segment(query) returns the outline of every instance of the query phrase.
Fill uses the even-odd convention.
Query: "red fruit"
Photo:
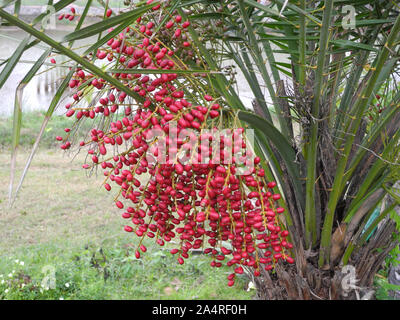
[[[126,212],[122,214],[122,218],[127,219],[131,218],[131,214]]]
[[[106,13],[106,17],[110,17],[111,16],[113,12],[112,9],[107,9]]]
[[[219,112],[215,110],[211,110],[209,113],[209,114],[211,118],[215,118],[219,116]]]
[[[267,184],[268,188],[272,189],[273,188],[276,186],[276,182],[270,182]]]
[[[105,147],[104,144],[102,144],[99,146],[99,150],[100,154],[104,155],[108,152],[107,151]]]
[[[181,29],[176,29],[175,33],[174,34],[176,38],[179,38],[181,35]]]
[[[122,202],[121,201],[117,201],[116,204],[116,206],[120,209],[124,208],[124,206]]]
[[[199,212],[196,217],[196,221],[199,222],[203,222],[205,221],[206,217],[204,212]]]
[[[265,269],[267,271],[269,271],[273,269],[273,265],[270,264],[266,266]]]
[[[100,59],[104,59],[107,55],[107,53],[103,51],[99,51],[101,52],[98,52],[97,57]],[[97,84],[97,80],[95,79],[92,81],[92,85],[96,86]]]
[[[214,211],[211,211],[209,214],[209,219],[212,220],[217,221],[219,218],[220,217],[218,213]]]
[[[77,72],[77,75],[82,79],[86,78],[85,77],[85,75],[84,71],[80,70]]]
[[[272,197],[273,200],[277,200],[281,199],[281,198],[280,194],[274,194]]]
[[[66,114],[67,117],[71,117],[75,112],[75,110],[73,109],[69,109],[67,113]]]
[[[124,229],[126,232],[133,232],[133,228],[130,226],[125,226]]]
[[[274,259],[277,260],[281,259],[282,258],[282,254],[281,253],[277,253],[273,255]]]
[[[279,206],[276,210],[277,213],[282,213],[286,210],[284,208],[280,207]]]
[[[287,256],[285,260],[289,263],[292,264],[294,263],[294,259],[288,256],[288,258]]]
[[[290,233],[286,230],[285,230],[281,232],[281,236],[283,237],[287,237],[289,234]]]
[[[235,272],[239,274],[243,274],[244,271],[242,267],[240,266],[236,268],[235,267]]]
[[[213,91],[206,88],[204,93],[196,92],[186,97],[186,90],[192,90],[182,86],[184,75],[175,73],[178,68],[170,57],[183,54],[181,48],[190,47],[192,39],[190,33],[182,32],[191,23],[182,21],[182,17],[174,16],[166,24],[164,31],[155,30],[154,13],[150,11],[137,20],[136,28],[129,27],[107,42],[107,49],[99,49],[95,54],[95,59],[119,63],[122,69],[129,68],[133,72],[125,73],[113,72],[109,74],[144,99],[137,102],[134,97],[127,99],[127,94],[106,81],[80,69],[75,72],[70,84],[72,89],[88,81],[99,95],[99,103],[92,105],[81,103],[86,94],[86,90],[72,93],[76,101],[66,106],[66,114],[79,120],[83,118],[96,119],[93,129],[88,132],[89,140],[80,142],[80,146],[88,146],[88,155],[93,161],[82,166],[88,170],[100,165],[107,182],[103,187],[108,191],[114,191],[121,201],[115,201],[116,207],[123,209],[122,218],[130,220],[133,225],[123,227],[128,232],[134,232],[139,237],[153,239],[161,246],[169,242],[179,245],[169,252],[176,255],[179,264],[183,264],[192,249],[200,249],[206,246],[204,253],[212,255],[211,267],[220,268],[224,261],[235,271],[228,276],[228,285],[233,287],[236,274],[243,274],[245,266],[252,269],[255,276],[260,275],[260,265],[271,271],[277,258],[291,263],[293,259],[287,253],[294,246],[287,241],[289,233],[280,227],[276,215],[284,211],[273,202],[282,198],[274,189],[276,182],[265,183],[265,171],[260,165],[261,159],[252,154],[232,157],[227,147],[233,147],[233,152],[241,155],[246,148],[244,128],[233,128],[220,142],[220,148],[207,142],[216,142],[218,135],[213,133],[197,134],[201,129],[215,129],[209,120],[220,117],[221,105],[214,102],[221,97],[208,95]],[[174,34],[170,49],[157,40],[160,34],[167,31]],[[245,175],[238,174],[239,160],[251,169]],[[135,253],[138,259],[148,249],[140,242]],[[184,50],[191,60],[199,60],[196,50]],[[65,141],[60,148],[65,149],[71,148],[71,142]],[[142,174],[151,177],[146,184],[141,183]],[[150,75],[139,70],[145,68],[156,71]],[[188,162],[180,156],[191,156],[196,162]],[[105,17],[112,16],[111,9],[105,11]],[[162,135],[154,136],[153,131],[161,131]],[[173,73],[156,73],[162,69]],[[166,155],[166,159],[158,159],[161,155]],[[165,138],[166,143],[156,144]],[[234,162],[228,166],[228,158]],[[223,244],[228,241],[229,249]],[[196,141],[197,147],[190,143]],[[97,121],[104,118],[108,121]]]
[[[76,80],[71,80],[69,83],[69,87],[72,88],[74,88],[77,84]]]

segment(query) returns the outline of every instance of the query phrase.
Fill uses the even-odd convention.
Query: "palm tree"
[[[210,72],[204,79],[223,99],[226,108],[233,110],[240,120],[256,130],[255,151],[266,160],[265,170],[269,179],[277,181],[284,198],[279,203],[286,208],[284,219],[294,246],[295,266],[278,264],[273,274],[264,271],[260,277],[255,277],[258,296],[263,299],[325,299],[354,298],[358,290],[342,291],[354,287],[343,285],[347,270],[354,270],[358,288],[372,288],[375,273],[381,268],[386,255],[398,244],[396,217],[393,213],[400,200],[394,184],[399,180],[400,96],[397,83],[399,67],[400,21],[398,3],[381,0],[325,1],[286,0],[256,1],[172,0],[165,2],[165,18],[160,17],[161,24],[166,24],[169,15],[177,12],[192,23],[187,29],[198,54]],[[0,75],[0,88],[24,51],[41,42],[49,46],[20,85],[20,89],[32,78],[51,52],[67,56],[71,62],[105,80],[134,99],[140,99],[118,80],[99,68],[92,61],[89,55],[155,5],[125,1],[129,6],[125,12],[102,22],[81,28],[92,1],[88,1],[75,31],[67,35],[61,44],[34,27],[45,15],[38,16],[30,25],[1,8],[0,17],[9,24],[17,26],[29,34],[7,61]],[[254,95],[253,108],[246,107],[234,83],[235,72],[226,67],[232,62]],[[14,160],[18,143],[21,117],[20,94],[19,90],[16,96],[13,149]],[[51,104],[44,121],[42,133],[74,71],[74,67],[61,85]],[[80,56],[72,47],[73,41],[98,35],[98,39]],[[75,1],[61,0],[54,7],[57,12]],[[196,62],[189,59],[185,64],[194,72],[199,71]],[[4,6],[14,4],[17,13],[20,1],[5,1]],[[116,28],[105,37],[102,32],[112,27]],[[99,1],[105,8],[105,16],[109,2]],[[40,140],[40,134],[26,168]],[[387,197],[391,199],[391,205],[385,205]],[[379,215],[372,215],[378,207]]]

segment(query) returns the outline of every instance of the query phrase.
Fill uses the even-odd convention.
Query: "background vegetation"
[[[48,131],[48,138],[44,135],[43,146],[36,156],[33,162],[20,195],[20,199],[10,210],[7,199],[7,181],[9,176],[10,154],[5,144],[0,155],[0,237],[0,299],[200,299],[250,299],[256,294],[254,289],[247,291],[249,280],[243,276],[233,288],[226,287],[226,277],[229,273],[228,268],[222,268],[209,273],[210,258],[202,255],[196,255],[181,267],[176,260],[167,250],[161,251],[151,242],[145,243],[150,251],[139,261],[134,256],[133,237],[123,232],[123,220],[120,216],[119,210],[110,205],[113,197],[104,193],[101,187],[101,177],[94,176],[86,180],[79,163],[83,160],[81,154],[75,159],[60,152],[58,148],[46,147],[53,144],[55,132]],[[56,279],[56,288],[45,289],[50,284],[43,280],[54,267]],[[23,164],[29,153],[21,152],[18,158],[17,172],[21,173]],[[35,122],[40,125],[40,117],[26,116],[33,130]],[[49,123],[49,128],[55,127],[66,121],[55,118]],[[27,148],[34,137],[27,134],[26,139]],[[6,127],[2,122],[2,126],[10,132],[11,126]]]

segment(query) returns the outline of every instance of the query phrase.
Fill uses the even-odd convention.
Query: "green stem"
[[[278,100],[265,64],[262,57],[255,35],[254,30],[247,15],[243,1],[239,0],[238,2],[242,18],[246,28],[249,39],[249,43],[251,47],[251,53],[253,58],[256,63],[257,67],[261,73],[264,82],[269,92],[271,98],[273,102],[279,122],[282,133],[287,137],[289,137],[289,130],[282,111],[279,105],[279,101]]]
[[[299,41],[299,79],[300,89],[304,88],[306,79],[306,65],[305,67],[306,61],[306,22],[305,17],[304,15],[300,15],[300,20]],[[305,0],[301,0],[300,2],[300,6],[302,10],[306,11],[306,2]]]
[[[71,50],[65,47],[58,42],[52,39],[45,34],[36,29],[14,16],[8,13],[2,9],[0,9],[0,16],[8,21],[12,24],[18,27],[57,50],[61,53],[67,56],[78,63],[91,72],[102,78],[108,82],[116,88],[119,89],[136,100],[141,102],[145,100],[143,98],[135,92],[131,90],[119,81],[113,77],[104,72],[99,68]]]
[[[358,116],[351,123],[349,133],[350,133],[345,143],[344,150],[339,159],[331,192],[329,198],[325,220],[323,225],[321,243],[319,261],[319,266],[329,263],[331,239],[334,215],[341,192],[341,187],[343,184],[343,179],[350,152],[352,148],[355,136],[360,124],[362,117]],[[369,99],[372,93],[381,71],[388,57],[391,52],[400,31],[400,16],[398,16],[385,44],[380,54],[371,77],[366,88],[362,93],[354,108],[356,110],[356,114],[361,115],[364,113]]]
[[[395,201],[394,203],[385,209],[374,221],[369,227],[367,230],[365,230],[356,245],[355,246],[354,241],[351,241],[347,247],[343,256],[342,261],[345,266],[348,263],[349,259],[355,248],[363,245],[368,237],[381,221],[399,204]]]
[[[362,185],[360,187],[357,192],[357,195],[350,204],[349,209],[349,215],[353,207],[358,203],[359,198],[364,196],[365,192],[366,194],[370,188],[383,171],[387,168],[387,164],[381,159],[377,159],[373,166],[369,169],[368,173],[363,181]],[[400,129],[394,136],[390,138],[390,142],[388,144],[384,149],[382,153],[382,158],[384,158],[393,152],[399,140],[400,136]],[[347,215],[346,218],[347,220]]]
[[[243,104],[239,98],[229,87],[228,82],[224,75],[216,72],[215,77],[215,83],[217,87],[221,92],[222,96],[224,96],[230,106],[233,107],[244,110],[245,108]],[[202,57],[203,57],[211,70],[215,71],[219,71],[216,63],[211,55],[207,49],[200,40],[198,35],[196,31],[195,31],[191,25],[187,29],[194,43],[200,52]],[[177,9],[178,13],[186,20],[188,20],[187,16],[182,9]]]
[[[307,247],[311,247],[315,244],[317,236],[315,197],[316,169],[317,162],[318,136],[320,109],[320,99],[323,95],[322,86],[324,79],[324,75],[326,56],[330,31],[330,25],[333,8],[333,0],[328,0],[325,4],[322,27],[319,45],[319,52],[315,77],[315,83],[312,109],[311,113],[313,117],[310,132],[310,139],[306,148],[307,150],[307,169],[306,192],[305,228],[306,232],[305,238]]]
[[[345,174],[345,179],[349,180],[355,170],[356,170],[357,166],[364,157],[371,145],[379,138],[380,138],[385,127],[388,123],[396,114],[396,113],[400,111],[400,104],[396,105],[394,104],[400,99],[400,91],[392,101],[390,105],[389,112],[383,115],[383,119],[378,122],[375,127],[373,127],[371,132],[364,138],[362,143],[362,147],[357,150],[355,155],[352,159]],[[341,193],[346,185],[345,184],[341,186]],[[392,141],[392,137],[388,137],[391,139]]]

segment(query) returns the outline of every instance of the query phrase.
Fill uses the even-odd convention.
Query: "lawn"
[[[3,147],[0,158],[0,299],[251,299],[255,294],[255,290],[247,290],[249,281],[245,277],[239,278],[233,288],[228,288],[226,277],[230,270],[224,268],[213,270],[209,265],[210,259],[203,255],[194,255],[181,266],[167,250],[162,250],[148,241],[149,250],[139,261],[134,257],[135,243],[136,239],[123,231],[124,222],[119,211],[113,204],[113,197],[101,188],[102,176],[87,178],[80,165],[85,155],[80,154],[75,159],[54,148],[42,148],[35,157],[18,198],[13,208],[9,209],[7,200],[10,159],[10,153]],[[21,172],[24,162],[28,155],[27,148],[28,140],[18,156],[17,178]],[[48,132],[48,136],[57,134]]]

